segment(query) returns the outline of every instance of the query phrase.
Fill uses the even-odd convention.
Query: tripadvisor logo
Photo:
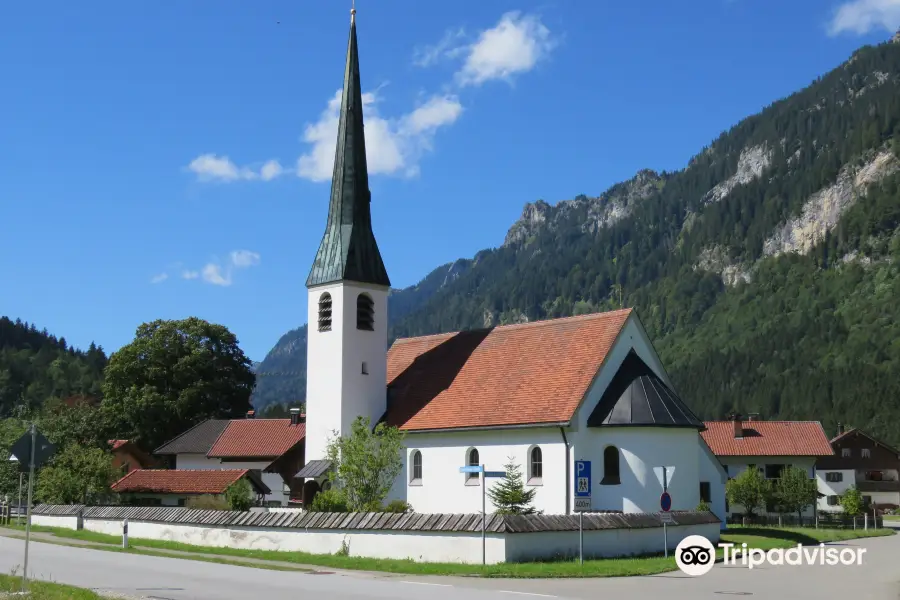
[[[823,542],[816,546],[804,546],[799,543],[796,547],[771,549],[767,551],[759,548],[751,548],[745,543],[738,546],[731,543],[719,543],[717,547],[723,550],[723,564],[745,566],[751,569],[767,564],[774,566],[826,565],[830,566],[843,565],[861,565],[867,548],[843,548],[827,547]],[[677,565],[681,571],[690,576],[704,575],[712,569],[716,556],[716,548],[707,538],[697,535],[691,535],[683,539],[676,548],[675,557]]]

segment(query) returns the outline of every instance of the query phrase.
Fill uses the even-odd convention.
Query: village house
[[[157,461],[151,456],[136,445],[128,440],[110,440],[108,442],[113,458],[113,467],[123,475],[125,475],[136,469],[149,469],[157,466]]]
[[[341,101],[333,180],[325,232],[308,276],[308,332],[306,455],[308,462],[296,477],[305,481],[303,498],[307,504],[318,490],[328,488],[331,466],[326,457],[329,438],[347,433],[358,416],[368,417],[372,426],[381,420],[406,432],[403,466],[389,497],[408,501],[418,513],[480,512],[483,497],[478,473],[460,473],[465,465],[500,471],[510,459],[520,465],[529,488],[536,490],[535,507],[549,514],[568,514],[574,511],[575,461],[592,461],[592,479],[587,507],[593,511],[659,512],[664,468],[674,510],[695,510],[703,496],[724,510],[724,472],[699,434],[705,427],[678,395],[635,312],[629,309],[546,321],[397,340],[386,354],[390,281],[373,233],[366,158],[356,25],[352,22]]]
[[[817,461],[817,485],[821,496],[818,502],[819,510],[827,512],[842,512],[840,498],[850,488],[854,486],[860,491],[865,506],[885,510],[896,509],[900,504],[900,452],[862,430],[854,428],[844,431],[844,426],[839,424],[837,434],[830,442],[834,452],[832,456],[823,457]]]
[[[816,462],[832,455],[832,450],[821,424],[816,421],[765,421],[752,418],[744,419],[738,414],[729,420],[704,422],[706,427],[701,435],[724,468],[729,478],[735,477],[748,468],[758,468],[765,478],[774,482],[786,466],[793,466],[802,469],[812,479],[816,477]],[[739,505],[726,505],[727,516],[742,515],[745,509]],[[811,498],[809,508],[804,512],[804,516],[814,516],[816,498]],[[774,505],[769,505],[762,511],[757,510],[755,514],[768,515],[776,514]]]
[[[135,469],[113,484],[110,489],[116,493],[124,504],[138,504],[142,506],[186,506],[189,499],[207,495],[223,497],[229,487],[241,479],[247,479],[257,503],[272,492],[269,487],[264,484],[256,471],[248,469],[205,469],[201,470]]]
[[[293,409],[289,419],[256,419],[253,411],[249,411],[246,418],[229,420],[214,419],[206,420],[166,443],[155,451],[155,455],[167,457],[173,462],[174,469],[180,471],[227,470],[251,470],[268,489],[263,500],[266,506],[287,506],[291,497],[300,494],[299,483],[296,489],[292,488],[295,473],[304,465],[304,443],[306,428],[304,417],[297,409]]]

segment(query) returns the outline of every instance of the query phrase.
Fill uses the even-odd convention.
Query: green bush
[[[404,513],[413,512],[413,507],[408,503],[402,500],[394,500],[389,503],[383,508],[383,512],[392,513]]]
[[[699,512],[711,512],[712,509],[710,503],[704,501],[700,501],[695,510]]]
[[[308,509],[311,512],[348,512],[348,503],[344,494],[338,488],[332,488],[328,490],[322,491],[315,495],[313,501]]]
[[[228,502],[222,496],[218,495],[205,494],[200,496],[189,498],[184,505],[188,508],[200,510],[220,510],[224,511],[230,509]]]
[[[252,490],[249,482],[246,479],[242,478],[233,483],[226,489],[225,498],[229,508],[234,511],[245,511],[249,510],[253,503]]]

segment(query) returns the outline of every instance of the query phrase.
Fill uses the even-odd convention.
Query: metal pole
[[[122,547],[127,550],[128,547],[128,521],[126,517],[123,523],[123,530]]]
[[[486,529],[486,478],[483,463],[482,466],[482,478],[481,476],[482,484],[482,550],[483,566],[486,565],[486,537],[485,533]]]
[[[17,516],[17,525],[21,525],[21,519],[22,497],[22,490],[23,484],[24,472],[20,471],[19,486],[18,493]]]
[[[583,549],[583,512],[579,512],[579,542],[580,564],[584,565],[583,564],[584,560]]]
[[[666,523],[664,520],[663,524],[664,538],[664,557],[667,558],[668,556],[667,527]],[[667,492],[667,469],[664,465],[662,468],[663,476],[663,484],[664,492]]]
[[[27,593],[28,563],[31,523],[32,501],[35,464],[36,428],[33,422],[31,428],[31,446],[29,466],[29,476],[27,498],[26,528],[25,547],[22,588],[23,593]]]

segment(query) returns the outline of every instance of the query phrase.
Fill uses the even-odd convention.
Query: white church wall
[[[467,464],[468,451],[472,448],[478,449],[480,461],[488,471],[502,471],[510,456],[514,457],[526,482],[527,488],[537,490],[533,504],[535,508],[550,514],[565,514],[566,476],[566,454],[559,428],[523,428],[439,433],[409,433],[405,438],[404,466],[392,489],[391,498],[406,499],[418,513],[474,513],[482,511],[482,487],[471,482],[467,485],[466,475],[459,472],[459,468]],[[542,455],[542,479],[538,482],[529,477],[529,461],[531,449],[539,445]],[[423,476],[420,484],[410,484],[411,455],[415,450],[422,453]],[[495,508],[487,497],[487,512],[494,512]],[[494,485],[498,479],[487,479],[488,490]]]
[[[713,513],[722,520],[721,529],[725,529],[725,519],[727,515],[726,507],[725,486],[727,479],[727,475],[718,460],[701,438],[701,444],[699,448],[699,477],[701,482],[709,482],[711,499],[710,505]]]

